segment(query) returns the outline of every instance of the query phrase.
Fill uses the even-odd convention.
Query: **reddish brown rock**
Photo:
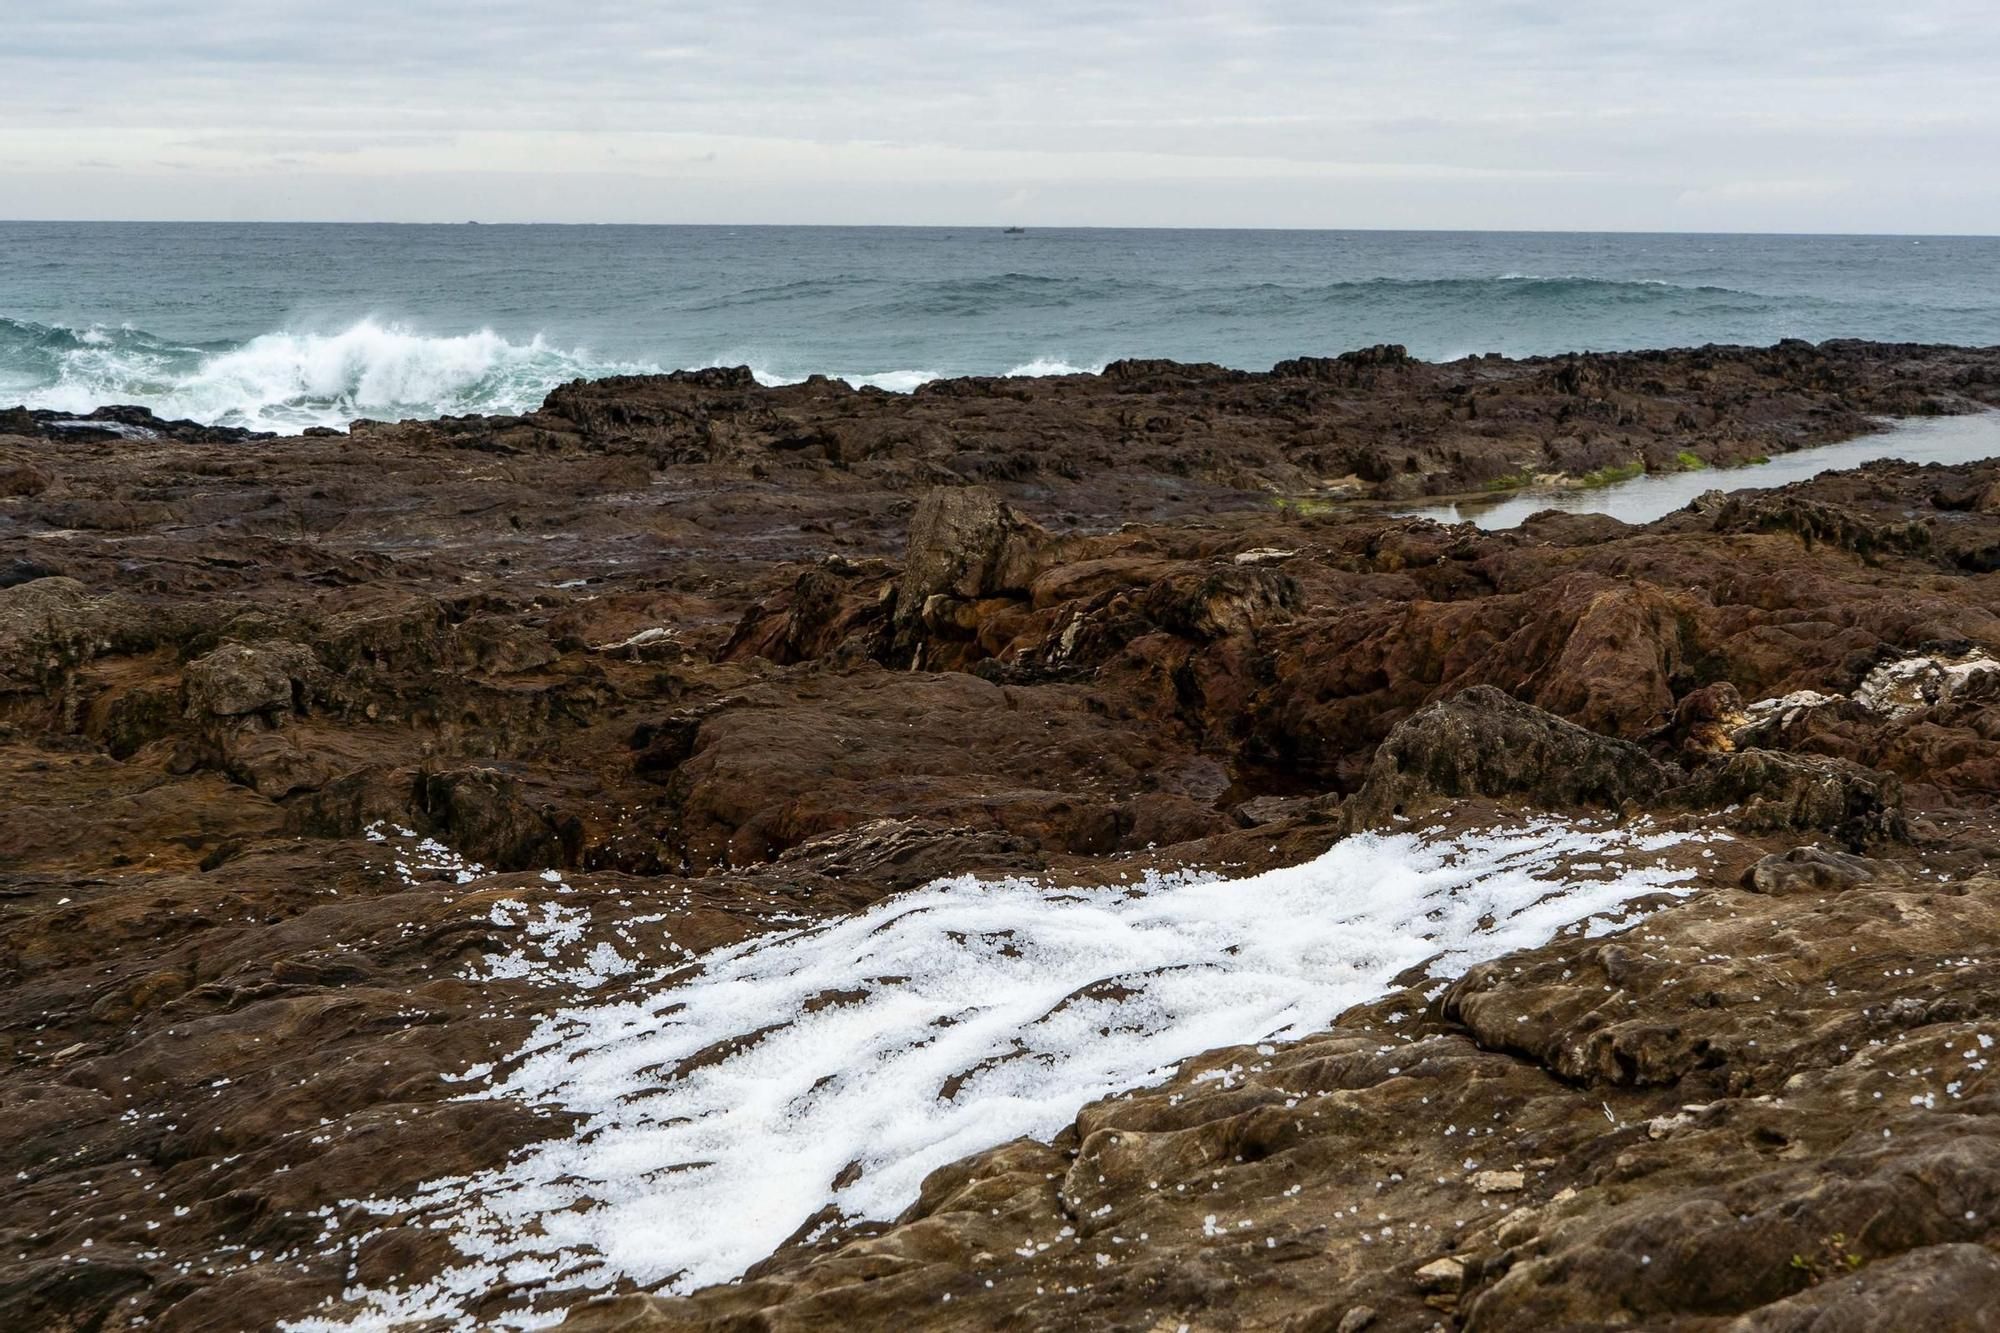
[[[939,1171],[908,1216],[787,1246],[743,1283],[672,1302],[626,1297],[574,1313],[575,1327],[1493,1328],[1794,1326],[1920,1310],[1942,1328],[1991,1303],[1990,1021],[2000,688],[1963,664],[2000,648],[2000,466],[1880,464],[1758,497],[1720,497],[1646,527],[1559,516],[1493,535],[1344,503],[1690,451],[1719,464],[1868,428],[1867,413],[1995,401],[1994,354],[1960,349],[1794,345],[1429,366],[1386,351],[1248,373],[1129,361],[1098,377],[944,382],[903,398],[821,382],[768,390],[735,370],[566,386],[540,412],[269,440],[110,409],[80,428],[7,412],[0,491],[0,1015],[1,1325],[231,1329],[303,1315],[356,1282],[419,1281],[446,1258],[438,1234],[400,1225],[333,1255],[312,1247],[324,1210],[492,1164],[552,1129],[531,1107],[454,1097],[556,1001],[530,979],[485,970],[523,939],[510,903],[591,909],[579,948],[630,948],[622,922],[657,916],[656,961],[861,907],[943,873],[1030,871],[1073,883],[1179,864],[1248,871],[1310,858],[1368,811],[1416,802],[1441,823],[1598,810],[1724,832],[1693,896],[1628,931],[1564,938],[1488,966],[1441,997],[1402,991],[1270,1056],[1230,1049],[1192,1061],[1166,1085],[1088,1107],[1054,1144],[1013,1143]],[[477,866],[417,850],[434,835]]]

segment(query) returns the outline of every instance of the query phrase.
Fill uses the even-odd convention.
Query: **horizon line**
[[[1745,230],[1657,230],[1637,228],[1499,228],[1339,226],[1172,226],[1153,224],[1011,224],[1004,222],[945,223],[733,222],[638,222],[630,221],[334,219],[320,218],[256,219],[202,218],[0,218],[0,226],[222,226],[277,227],[291,226],[496,227],[595,227],[805,230],[1003,231],[1017,225],[1024,231],[1117,231],[1408,235],[1761,237],[1799,239],[2000,240],[2000,232],[1912,232]]]

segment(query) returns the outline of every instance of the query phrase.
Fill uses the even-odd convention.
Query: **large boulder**
[[[1752,834],[1811,832],[1831,834],[1853,848],[1906,834],[1903,787],[1898,777],[1837,758],[1752,749],[1719,756],[1691,776],[1632,743],[1597,734],[1488,686],[1476,686],[1421,709],[1396,727],[1377,749],[1360,792],[1342,808],[1349,831],[1381,828],[1399,818],[1417,817],[1458,799],[1504,798],[1553,809],[1620,808],[1627,802],[1721,813],[1730,825]]]
[[[1350,831],[1382,827],[1398,816],[1412,817],[1452,800],[1476,797],[1514,797],[1552,808],[1594,807],[1616,809],[1629,800],[1652,800],[1674,785],[1679,775],[1634,744],[1597,734],[1488,686],[1475,686],[1422,709],[1397,726],[1377,750],[1361,791],[1344,807]]]
[[[1642,580],[1594,588],[1580,580],[1561,588],[1558,600],[1544,612],[1544,632],[1562,631],[1562,642],[1537,675],[1532,695],[1540,704],[1595,731],[1636,739],[1673,719],[1676,703],[1673,683],[1698,650],[1691,642],[1690,625],[1699,620],[1702,608],[1683,593],[1671,593]]]
[[[906,622],[920,613],[926,598],[937,595],[971,599],[1007,594],[1025,595],[1036,570],[1034,558],[1049,536],[1046,531],[984,487],[932,488],[919,501],[911,521],[906,564],[897,596],[897,620]]]
[[[1874,882],[1883,872],[1883,863],[1821,847],[1803,846],[1765,856],[1753,864],[1743,877],[1743,887],[1753,892],[1774,896],[1811,893],[1820,895],[1844,891]]]
[[[140,651],[170,632],[171,619],[119,596],[95,594],[81,581],[66,576],[32,577],[0,588],[0,689],[51,690],[68,680],[82,666],[107,653]]]
[[[983,487],[932,488],[919,500],[911,521],[905,568],[894,593],[891,659],[909,665],[952,669],[989,650],[968,650],[962,645],[980,638],[980,626],[990,615],[1025,598],[1039,568],[1038,557],[1052,538],[1045,530]]]
[[[1730,824],[1749,833],[1812,832],[1832,833],[1853,848],[1907,834],[1901,778],[1833,757],[1750,749],[1739,751],[1715,762],[1675,795],[1678,802],[1699,809],[1728,811]]]
[[[1180,636],[1201,642],[1254,633],[1265,626],[1290,621],[1303,601],[1297,582],[1278,570],[1238,564],[1188,570],[1155,583],[1139,597],[1139,607],[1150,621]]]
[[[286,640],[253,644],[227,644],[188,665],[183,673],[188,716],[228,718],[290,712],[298,701],[298,689],[314,678],[319,668],[311,648]]]
[[[1989,1328],[2000,1299],[2000,1259],[1982,1245],[1962,1242],[1927,1246],[1843,1273],[1824,1263],[1824,1256],[1802,1256],[1801,1268],[1813,1273],[1816,1280],[1799,1294],[1748,1313],[1727,1325],[1728,1333],[1889,1333],[1920,1328],[1932,1333],[1972,1333]],[[1830,1270],[1822,1280],[1818,1269]]]

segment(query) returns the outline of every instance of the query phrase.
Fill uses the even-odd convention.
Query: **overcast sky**
[[[0,217],[1148,225],[1713,230],[2000,232],[2000,4],[1992,0],[1569,0],[1287,0],[839,3],[822,0],[336,0],[7,0],[0,8]]]

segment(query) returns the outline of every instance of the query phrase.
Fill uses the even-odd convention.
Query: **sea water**
[[[1806,448],[1749,465],[1724,469],[1701,468],[1644,475],[1606,486],[1584,487],[1573,485],[1530,486],[1501,495],[1398,508],[1391,512],[1449,523],[1469,522],[1488,531],[1517,527],[1535,514],[1550,510],[1607,514],[1632,525],[1650,522],[1683,507],[1706,491],[1773,488],[1884,459],[1946,465],[2000,457],[2000,410],[1958,416],[1910,419],[1889,423],[1886,429],[1843,442]]]
[[[896,391],[948,374],[1058,374],[1097,368],[1116,357],[1159,356],[1260,370],[1283,358],[1397,341],[1424,359],[1842,337],[2000,344],[2000,238],[1075,229],[705,227],[277,224],[0,223],[0,401],[78,412],[116,401],[207,422],[283,430],[351,420],[530,410],[555,385],[577,377],[743,363],[771,384],[821,373]]]

